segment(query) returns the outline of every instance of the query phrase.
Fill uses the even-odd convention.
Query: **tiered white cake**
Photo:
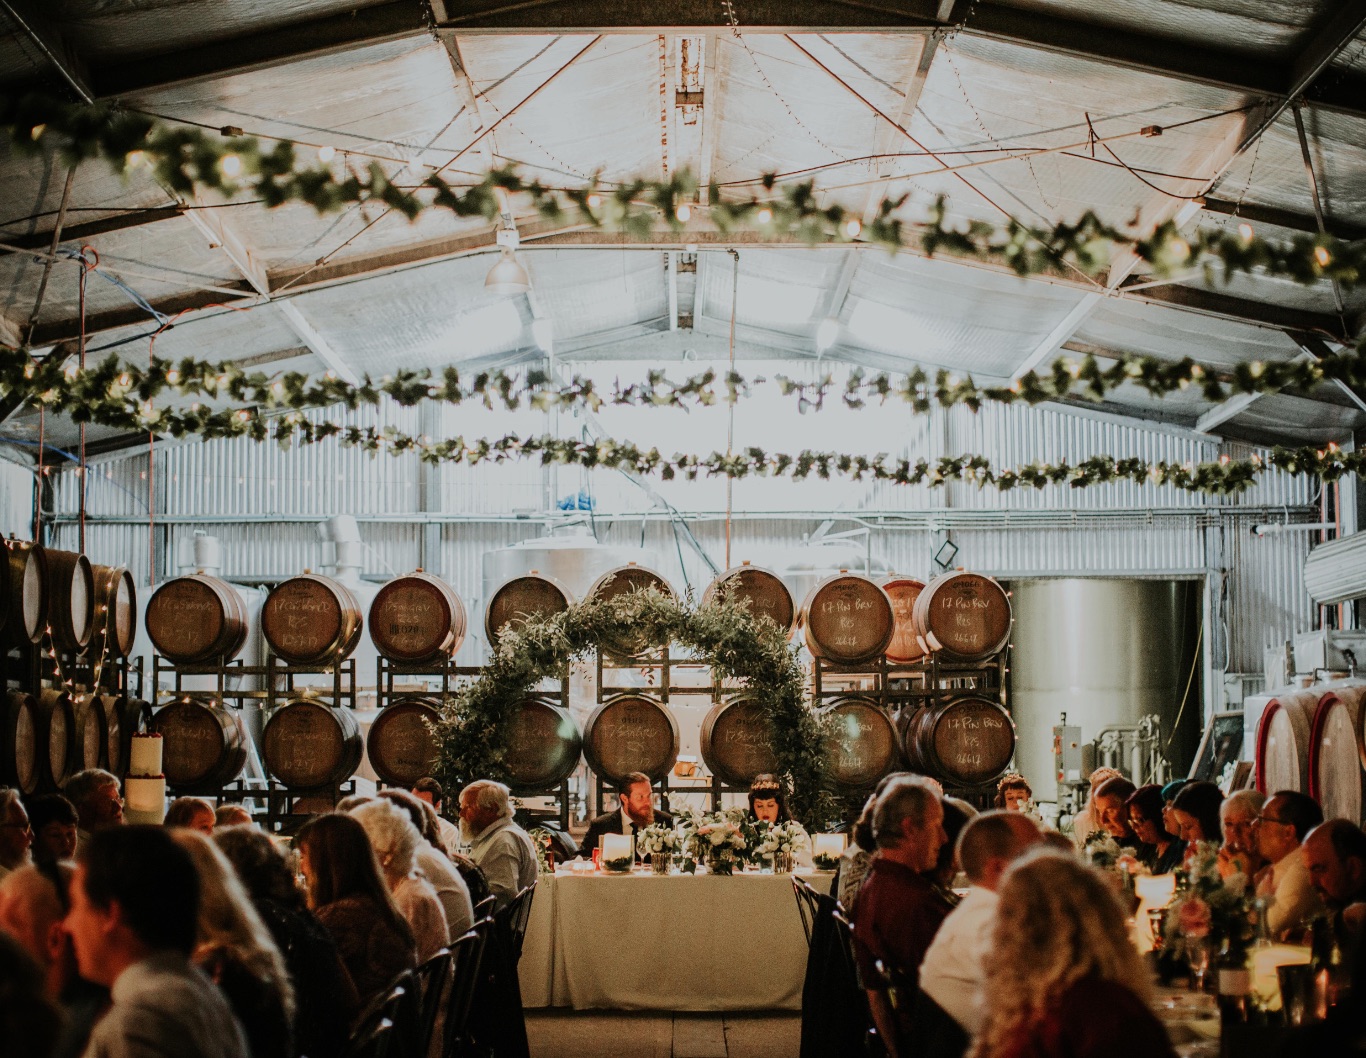
[[[129,823],[163,824],[167,808],[167,785],[162,769],[163,738],[159,733],[135,734],[131,737],[129,771],[124,783],[125,815]]]

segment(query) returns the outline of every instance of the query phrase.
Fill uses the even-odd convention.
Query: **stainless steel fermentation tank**
[[[1030,779],[1036,799],[1052,801],[1056,796],[1051,730],[1065,711],[1068,725],[1080,725],[1082,742],[1090,742],[1108,725],[1136,724],[1145,715],[1159,716],[1164,746],[1174,729],[1184,694],[1187,699],[1179,730],[1166,755],[1178,776],[1186,775],[1203,719],[1199,646],[1202,583],[1198,581],[1115,579],[1044,579],[1011,581],[1015,622],[1010,659],[1011,702],[1018,733],[1016,767]]]

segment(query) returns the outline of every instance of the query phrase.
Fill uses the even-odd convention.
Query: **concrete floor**
[[[680,1014],[550,1011],[527,1011],[526,1022],[532,1058],[796,1058],[799,1050],[800,1015],[795,1013]]]

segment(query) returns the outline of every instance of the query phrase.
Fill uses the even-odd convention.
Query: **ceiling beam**
[[[215,290],[200,290],[174,295],[151,304],[154,308],[164,316],[172,317],[182,313],[195,312],[224,304],[250,303],[258,299],[258,294],[245,283],[221,286]],[[85,327],[87,339],[101,333],[141,325],[154,325],[155,321],[140,307],[131,305],[87,316]],[[37,325],[33,337],[33,345],[47,345],[78,339],[81,332],[80,319],[65,319]],[[235,289],[241,296],[224,295],[223,289]]]
[[[1291,336],[1301,348],[1307,356],[1316,361],[1321,360],[1324,356],[1331,355],[1332,350],[1319,336],[1311,334],[1296,334],[1292,333]],[[1366,411],[1366,399],[1343,380],[1333,379],[1334,384],[1361,410]]]
[[[36,47],[48,64],[66,83],[69,90],[82,101],[88,103],[94,101],[95,93],[91,87],[89,73],[74,51],[70,48],[60,30],[33,0],[0,0],[0,10],[7,14],[19,32],[28,37],[31,44]]]
[[[479,103],[479,96],[460,49],[456,35],[452,33],[438,33],[438,38],[446,51],[461,102],[473,114],[476,127],[472,130],[476,136],[481,136],[488,125]],[[470,150],[471,157],[484,169],[493,168],[495,150],[494,137],[490,134],[485,142],[478,142]],[[445,0],[430,0],[435,18],[440,21],[449,16]]]
[[[1070,340],[1081,325],[1095,310],[1104,299],[1104,293],[1094,291],[1082,295],[1075,305],[1017,366],[1012,375],[1012,379],[1018,379],[1039,367],[1043,361],[1061,348]]]
[[[304,316],[298,307],[289,301],[282,300],[274,303],[282,319],[304,344],[324,365],[329,370],[342,380],[352,385],[359,385],[360,378],[341,356]]]
[[[253,252],[218,209],[205,207],[196,195],[196,204],[201,208],[189,209],[185,214],[193,226],[206,238],[211,249],[221,249],[239,273],[258,294],[267,297],[272,293],[266,267],[257,260]]]
[[[900,105],[893,117],[895,123],[879,122],[872,153],[876,156],[891,155],[907,134],[906,130],[912,121],[934,60],[944,36],[943,32],[935,31],[922,38],[913,66],[905,80],[905,87]],[[870,189],[862,215],[862,223],[867,224],[875,220],[884,197],[885,186],[875,184]],[[877,176],[884,178],[892,176],[896,167],[896,159],[882,156],[877,163]]]
[[[1235,394],[1197,419],[1195,426],[1196,431],[1202,433],[1214,433],[1217,427],[1236,416],[1247,407],[1259,400],[1262,394],[1254,393]]]
[[[1130,300],[1203,314],[1289,332],[1312,332],[1321,334],[1336,335],[1342,325],[1336,315],[1286,307],[1264,301],[1253,301],[1205,289],[1172,284],[1160,287],[1147,287],[1129,294],[1121,286],[1119,294]]]
[[[1318,234],[1317,219],[1311,214],[1300,213],[1275,207],[1207,197],[1202,208],[1203,212],[1213,213],[1251,222],[1279,227],[1287,230],[1313,234]],[[1366,239],[1366,225],[1356,224],[1350,221],[1325,216],[1324,223],[1327,233],[1341,240],[1350,242]]]
[[[176,205],[124,212],[84,223],[64,225],[61,234],[62,243],[81,242],[106,234],[114,233],[185,216],[185,207]],[[23,250],[38,250],[47,251],[51,248],[52,230],[22,235],[2,235],[7,248],[0,250],[0,257]]]
[[[703,78],[704,90],[701,138],[697,171],[699,175],[700,201],[704,205],[710,203],[710,185],[714,174],[722,107],[721,98],[724,92],[725,80],[719,73],[719,52],[722,35],[714,32],[703,35],[704,45],[704,65]]]

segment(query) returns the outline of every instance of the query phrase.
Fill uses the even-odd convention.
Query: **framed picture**
[[[1226,796],[1234,792],[1252,788],[1253,784],[1254,761],[1239,760],[1236,764],[1235,768],[1231,775],[1231,780],[1228,787],[1224,792]]]
[[[1204,732],[1188,778],[1192,780],[1210,781],[1220,783],[1226,769],[1236,764],[1242,755],[1244,733],[1243,726],[1243,712],[1239,710],[1215,713],[1211,718]]]

